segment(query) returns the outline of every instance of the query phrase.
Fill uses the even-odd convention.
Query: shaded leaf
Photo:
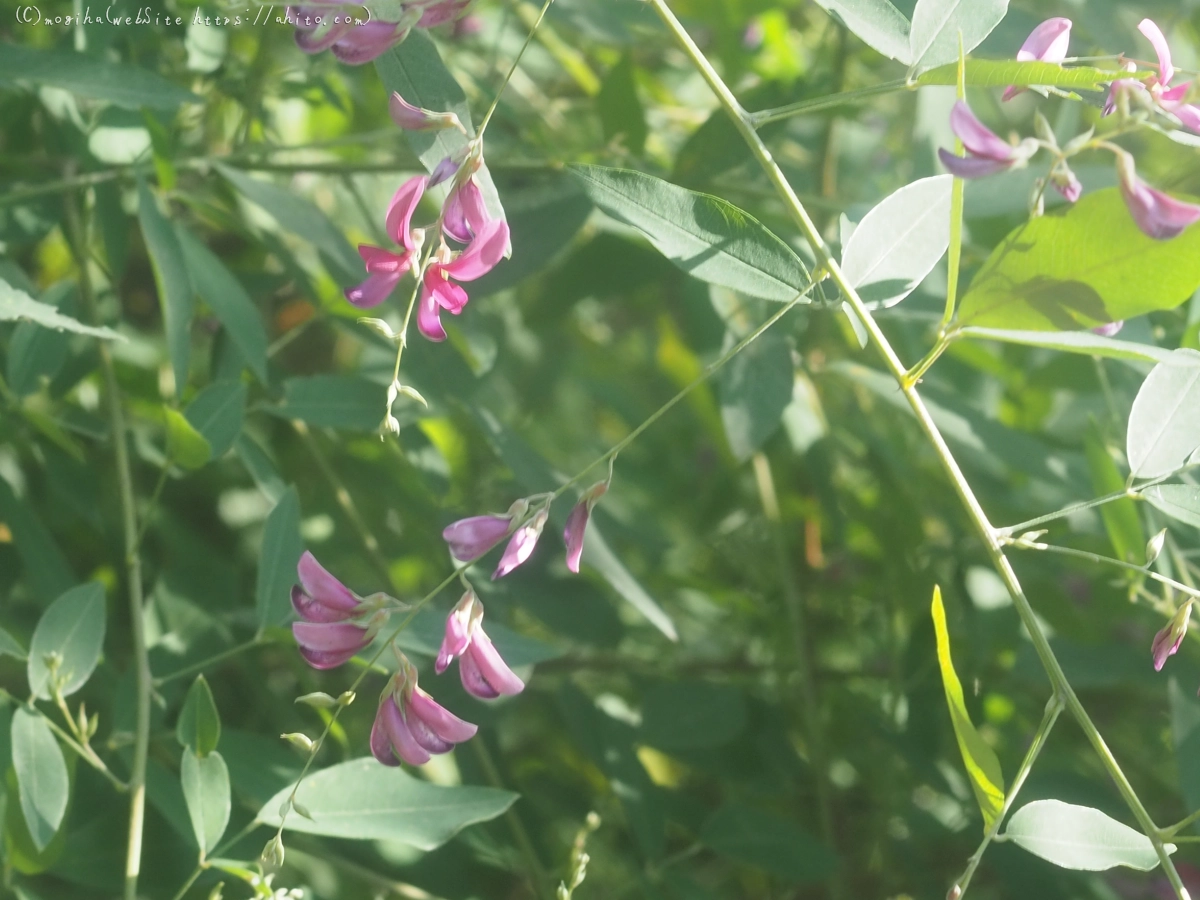
[[[197,676],[187,694],[176,725],[176,739],[195,756],[204,757],[215,751],[220,739],[221,725],[218,711],[210,689],[203,675]]]
[[[172,111],[184,103],[200,103],[201,98],[154,73],[132,65],[100,57],[58,49],[41,49],[3,42],[0,46],[0,83],[12,84],[18,82],[56,87],[84,97],[107,101],[129,109],[150,108]]]
[[[234,444],[241,430],[247,391],[246,386],[239,381],[221,381],[209,385],[197,395],[184,411],[186,419],[208,442],[214,459],[223,456]]]
[[[292,814],[287,819],[287,830],[333,837],[396,841],[429,851],[445,843],[466,826],[493,819],[504,813],[517,798],[516,794],[492,788],[468,786],[442,787],[415,778],[400,768],[386,768],[370,757],[339,764],[311,774],[300,785],[297,798],[312,815],[312,819]],[[258,821],[275,828],[280,824],[279,808],[292,792],[288,786],[266,802],[258,814]]]
[[[284,382],[284,399],[282,405],[262,407],[266,411],[284,418],[299,419],[313,426],[365,431],[374,431],[379,428],[386,409],[386,389],[378,383],[354,375],[316,375],[289,379]]]
[[[718,197],[691,191],[637,171],[575,164],[569,168],[581,181],[588,196],[608,215],[639,230],[665,256],[684,271],[701,280],[739,291],[744,294],[782,302],[791,301],[809,282],[808,270],[792,249],[753,217]]]
[[[63,696],[68,696],[81,688],[88,680],[100,659],[106,624],[106,607],[104,586],[98,582],[88,582],[67,591],[52,604],[41,617],[31,639],[27,665],[30,689],[37,698],[45,700],[51,699],[51,672],[46,660],[49,654],[57,654],[59,659],[57,678]]]
[[[728,804],[719,809],[705,822],[700,835],[701,841],[716,851],[795,883],[820,882],[834,873],[836,860],[832,852],[823,844],[790,821],[769,812],[737,804]]]
[[[736,687],[708,682],[659,683],[649,688],[642,697],[642,722],[638,739],[665,751],[720,746],[736,738],[746,726],[747,712],[744,694]]]
[[[190,353],[190,327],[193,310],[193,289],[175,231],[160,211],[154,196],[145,182],[138,180],[139,201],[138,216],[147,250],[152,264],[161,307],[168,349],[175,378],[175,394],[180,396],[187,382]]]
[[[1151,870],[1159,865],[1159,859],[1149,838],[1095,809],[1054,800],[1038,800],[1025,805],[1011,817],[1005,832],[1008,839],[1030,852],[1062,868],[1091,871],[1103,871],[1119,865],[1145,871]],[[1167,843],[1167,853],[1174,853],[1175,846]]]
[[[22,660],[27,659],[28,654],[18,641],[6,630],[0,628],[0,656],[7,655]]]
[[[1152,485],[1140,494],[1157,509],[1178,521],[1200,528],[1200,487],[1178,484]]]
[[[952,176],[941,175],[917,180],[896,191],[877,204],[858,224],[844,246],[841,267],[850,283],[870,306],[886,308],[900,302],[925,278],[943,256],[949,244]]]
[[[1140,478],[1153,478],[1168,474],[1182,467],[1191,455],[1200,445],[1200,417],[1194,413],[1200,403],[1200,352],[1187,349],[1173,351],[1169,362],[1157,365],[1146,378],[1136,396],[1130,414],[1127,432],[1126,453],[1132,476]]]
[[[768,332],[752,343],[725,365],[718,376],[718,390],[725,433],[734,456],[741,461],[749,459],[778,428],[784,411],[793,399],[794,368],[790,343],[781,336]]]
[[[52,305],[35,300],[23,291],[0,279],[0,321],[18,321],[31,322],[46,328],[83,334],[107,340],[126,340],[123,336],[105,327],[95,327],[83,324],[75,319],[60,313]]]
[[[289,487],[280,498],[265,523],[256,584],[256,607],[261,628],[285,623],[291,614],[290,591],[297,578],[297,565],[305,547],[300,532],[300,508],[298,496],[294,487]]]
[[[995,753],[979,734],[971,721],[967,711],[961,685],[952,663],[947,626],[939,587],[935,586],[933,594],[932,613],[936,633],[938,661],[947,702],[958,745],[983,817],[985,833],[999,816],[1004,800],[1003,778],[998,758]]]
[[[619,138],[626,149],[635,154],[641,154],[648,134],[643,108],[638,96],[633,58],[627,52],[608,73],[596,98],[596,108],[603,127],[605,140],[611,142]]]
[[[70,588],[76,581],[68,560],[36,513],[21,499],[17,497],[5,479],[0,476],[0,519],[9,527],[30,589],[44,601],[48,602]]]
[[[969,53],[983,41],[1006,15],[1009,0],[918,0],[913,12],[910,33],[910,58],[913,69],[918,72],[957,61],[960,53],[960,34],[962,52]]]
[[[228,825],[231,808],[231,796],[228,769],[221,755],[215,751],[203,757],[199,757],[185,748],[181,763],[181,781],[194,836],[203,854],[207,855],[217,846]]]
[[[43,716],[19,707],[13,715],[11,731],[12,747],[12,760],[18,783],[20,807],[31,837],[38,851],[44,850],[54,837],[63,822],[67,807],[70,787],[68,771],[61,749]]]
[[[1162,241],[1148,237],[1135,225],[1116,187],[1088,193],[1076,203],[1032,219],[1016,228],[1000,243],[974,277],[962,301],[957,320],[959,326],[986,326],[1005,329],[1071,331],[1135,317],[1154,310],[1174,308],[1188,299],[1200,284],[1200,228],[1188,229],[1172,240]]]

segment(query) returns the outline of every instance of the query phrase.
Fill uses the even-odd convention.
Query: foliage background
[[[392,348],[361,326],[339,290],[359,277],[353,243],[374,241],[394,186],[421,167],[389,119],[379,74],[297,51],[288,27],[87,27],[88,52],[155,71],[199,101],[155,100],[148,112],[25,81],[18,49],[73,45],[72,29],[0,24],[1,278],[87,321],[70,244],[69,204],[88,209],[98,316],[129,340],[111,345],[130,423],[155,694],[143,895],[170,898],[195,867],[196,843],[181,813],[174,721],[199,665],[224,723],[220,749],[231,770],[233,835],[303,764],[276,735],[321,727],[293,697],[347,687],[346,672],[314,673],[300,661],[261,568],[266,517],[295,490],[302,542],[354,590],[418,598],[449,572],[440,528],[571,476],[630,431],[770,311],[767,305],[690,279],[589,203],[565,163],[633,167],[734,202],[806,253],[741,142],[647,5],[629,0],[558,0],[500,103],[486,152],[513,228],[514,257],[476,286],[446,345],[412,341],[403,370],[431,407],[403,406],[399,438],[377,437]],[[534,668],[525,694],[490,707],[466,697],[452,677],[422,681],[441,702],[482,726],[479,738],[418,774],[435,784],[497,785],[521,795],[510,816],[472,826],[429,853],[402,842],[287,836],[288,861],[274,883],[317,897],[506,897],[549,896],[589,810],[600,814],[581,898],[941,897],[977,844],[979,821],[943,701],[928,601],[940,583],[970,714],[1011,773],[1043,713],[1048,685],[1004,591],[893,387],[835,309],[801,308],[623,452],[596,520],[616,554],[674,627],[655,628],[596,567],[569,577],[549,531],[531,564],[480,593]],[[134,696],[119,503],[93,339],[11,322],[0,326],[0,594],[3,626],[24,648],[42,612],[62,591],[91,578],[106,585],[108,617],[102,661],[78,699],[101,716],[95,745],[116,773],[128,772]],[[1120,459],[1127,413],[1148,366],[1020,347],[960,342],[924,378],[923,391],[994,522],[1016,522],[1120,486],[1124,472],[1087,458]],[[1072,682],[1157,820],[1178,821],[1200,802],[1200,759],[1193,749],[1200,667],[1190,647],[1157,676],[1147,651],[1163,615],[1129,599],[1131,580],[1109,570],[1026,553],[1016,563]],[[829,239],[895,188],[935,171],[935,147],[947,145],[952,88],[921,88],[766,127],[763,136]],[[899,78],[903,68],[866,48],[813,3],[682,0],[672,4],[749,108],[763,108]],[[202,291],[190,329],[187,380],[176,380],[138,210],[137,175],[154,185],[170,221],[196,236],[245,289],[269,342],[257,362]],[[125,805],[100,775],[70,756],[73,794],[55,859],[29,860],[14,838],[15,780],[9,775],[5,828],[7,885],[25,897],[111,897],[121,886]],[[1087,2],[1017,3],[976,54],[1006,59],[1045,14],[1074,18],[1073,53],[1147,52],[1132,28],[1146,14],[1163,24],[1182,66],[1195,57],[1200,16],[1191,4]],[[437,32],[433,40],[478,115],[488,106],[537,9],[527,2],[481,1],[474,33]],[[990,848],[974,890],[982,897],[1150,897],[1161,875],[1070,873],[1001,843]],[[1059,728],[1022,793],[1128,814],[1078,730]],[[967,186],[965,274],[1024,216],[1033,174],[1019,171]],[[191,471],[167,462],[163,406],[191,410],[216,385],[233,399],[213,461]],[[1073,515],[1057,537],[1078,548],[1124,557],[1163,525],[1154,509],[1129,502],[1116,526],[1094,511]],[[922,356],[943,304],[945,264],[881,323],[906,361]],[[1139,167],[1172,192],[1200,194],[1196,151],[1153,135],[1137,138]],[[335,726],[319,767],[365,755],[377,677]],[[1196,348],[1198,304],[1130,321],[1123,338]],[[970,91],[973,107],[999,130],[1031,131],[1032,96],[999,107],[996,91]],[[1083,129],[1097,111],[1053,98],[1037,105],[1064,136]],[[27,694],[24,661],[0,657],[9,718]],[[269,833],[261,827],[222,855],[254,861]],[[1195,533],[1177,526],[1179,578],[1189,578]],[[1106,162],[1077,170],[1089,190],[1116,183]],[[273,202],[251,203],[244,177],[278,186]],[[206,872],[188,896],[205,897],[222,873]],[[441,612],[411,639],[427,651]],[[192,19],[196,9],[184,0],[166,8]],[[227,897],[249,893],[228,875]]]

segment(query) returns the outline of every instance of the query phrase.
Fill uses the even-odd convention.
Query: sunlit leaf
[[[201,98],[154,73],[126,63],[116,62],[103,56],[71,52],[63,49],[45,49],[7,43],[0,44],[0,83],[24,83],[50,86],[66,90],[83,97],[106,101],[131,109],[147,107],[172,111],[184,103],[200,103]]]
[[[1141,493],[1148,502],[1163,513],[1181,522],[1200,528],[1200,487],[1180,484],[1163,484],[1151,486]]]
[[[56,677],[63,697],[79,690],[88,680],[99,661],[104,638],[106,622],[105,589],[99,582],[89,582],[67,591],[49,607],[38,622],[31,640],[28,658],[28,677],[31,691],[41,700],[52,699],[51,678]],[[58,661],[57,671],[53,676],[47,660],[54,653]]]
[[[168,458],[185,469],[193,470],[203,467],[212,457],[212,449],[208,441],[181,412],[169,407],[164,407],[163,411],[166,427],[166,441]]]
[[[41,715],[19,707],[13,715],[11,730],[12,760],[18,782],[20,807],[31,837],[38,851],[44,850],[54,837],[62,824],[67,806],[70,786],[68,773],[62,751],[47,722]]]
[[[300,509],[298,496],[294,487],[288,487],[268,516],[265,524],[256,585],[256,606],[261,627],[283,624],[291,614],[290,591],[297,578],[297,565],[305,547],[300,534]]]
[[[397,841],[428,851],[439,847],[468,825],[491,820],[503,814],[517,798],[516,794],[494,788],[469,786],[441,787],[416,778],[399,768],[386,768],[370,757],[339,764],[310,774],[302,783],[296,797],[312,815],[311,819],[292,813],[287,820],[287,830],[342,838]],[[258,821],[275,828],[280,824],[279,808],[292,792],[288,786],[265,803],[258,815]]]
[[[962,688],[951,659],[949,639],[944,610],[939,587],[935,586],[933,594],[932,613],[937,640],[937,652],[944,690],[959,748],[978,803],[983,816],[985,832],[993,824],[1000,813],[1004,800],[1004,783],[999,761],[994,751],[982,738],[972,722],[966,708]]]
[[[983,41],[1006,15],[1009,0],[918,0],[913,12],[910,33],[910,58],[913,69],[918,72],[957,61],[961,43],[962,52],[969,53]]]
[[[27,294],[0,279],[0,321],[18,321],[31,322],[46,328],[83,334],[107,340],[125,340],[125,338],[108,328],[85,325],[75,319],[60,313],[52,305],[35,300]]]
[[[1172,359],[1172,351],[1151,345],[1120,340],[1100,335],[1090,331],[1030,331],[975,327],[965,327],[954,332],[956,337],[999,341],[1100,357],[1155,362],[1165,362]]]
[[[965,81],[968,86],[988,87],[1025,86],[1050,86],[1075,90],[1100,90],[1116,76],[1112,70],[1083,66],[1064,67],[1058,64],[1035,61],[967,59],[965,63]],[[921,85],[955,85],[957,81],[957,61],[923,72],[915,81]],[[1140,79],[1152,73],[1142,72],[1120,76]]]
[[[818,4],[866,44],[885,56],[908,65],[912,60],[909,35],[910,23],[900,11],[887,0],[817,0]]]
[[[1146,541],[1136,504],[1131,498],[1123,497],[1100,506],[1099,510],[1117,559],[1140,564],[1144,561],[1144,550]],[[1093,487],[1098,497],[1125,490],[1125,481],[1112,457],[1093,430],[1084,435],[1084,449],[1092,479]]]
[[[1191,455],[1200,445],[1200,417],[1194,413],[1200,403],[1200,352],[1181,348],[1173,352],[1169,361],[1156,366],[1143,383],[1133,403],[1128,423],[1126,453],[1132,475],[1141,478],[1153,478],[1168,474],[1182,467]]]
[[[1062,868],[1100,872],[1120,865],[1145,871],[1155,869],[1161,862],[1149,838],[1096,809],[1050,799],[1028,803],[1012,815],[1005,832],[1007,838],[1028,851]],[[1174,844],[1166,844],[1167,853],[1173,853],[1176,848]]]

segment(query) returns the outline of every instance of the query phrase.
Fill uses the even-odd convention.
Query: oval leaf
[[[938,661],[951,718],[960,751],[983,816],[985,833],[999,816],[1004,800],[1003,777],[999,761],[991,747],[986,743],[975,728],[966,709],[961,684],[952,664],[947,626],[939,587],[935,585],[932,604],[932,614],[936,633]]]
[[[46,848],[63,822],[69,797],[69,777],[62,751],[49,726],[41,715],[19,707],[14,714],[11,728],[12,760],[18,783],[20,805],[30,834],[39,852]]]
[[[905,64],[912,63],[909,37],[910,23],[900,11],[887,0],[817,0],[818,4],[866,44],[885,56]]]
[[[428,852],[443,844],[468,825],[493,819],[504,813],[517,798],[517,794],[492,788],[468,786],[448,787],[436,786],[415,778],[399,768],[383,768],[371,757],[340,764],[309,775],[301,785],[297,798],[312,815],[312,819],[290,814],[286,823],[289,830],[333,837],[400,841]],[[258,821],[272,827],[279,827],[279,807],[292,793],[289,785],[267,801],[258,815]]]
[[[1011,817],[1005,833],[1007,838],[1033,854],[1063,868],[1100,872],[1120,865],[1145,871],[1153,870],[1161,862],[1149,838],[1098,810],[1054,800],[1039,800],[1025,805]],[[1175,852],[1175,845],[1166,844],[1167,853]]]
[[[1143,492],[1142,496],[1158,510],[1179,521],[1200,528],[1200,488],[1189,485],[1175,484],[1153,485]]]
[[[806,266],[789,246],[751,216],[718,197],[691,191],[637,171],[586,165],[570,166],[592,201],[611,217],[637,229],[665,256],[679,268],[698,279],[738,291],[743,294],[781,302],[791,301],[810,281]]]
[[[231,796],[228,769],[221,755],[215,751],[204,757],[198,757],[186,748],[183,753],[181,765],[181,780],[186,804],[194,835],[203,855],[207,855],[216,847],[228,824],[231,808]]]
[[[1174,308],[1189,298],[1200,285],[1200,228],[1190,228],[1174,239],[1162,241],[1149,238],[1134,223],[1116,187],[1087,194],[1075,204],[1032,219],[1018,227],[1004,239],[974,277],[957,314],[959,326],[984,326],[1007,329],[1069,331],[1131,318],[1155,310]]]
[[[41,617],[32,636],[28,658],[28,678],[31,690],[38,699],[51,700],[51,672],[46,659],[56,653],[59,661],[56,676],[63,696],[69,696],[85,684],[99,661],[105,632],[106,616],[105,589],[99,582],[89,582],[69,590],[57,599]]]
[[[208,441],[179,410],[164,406],[167,454],[170,460],[185,469],[194,470],[202,467],[212,458],[212,450]]]
[[[956,61],[960,54],[960,40],[963,53],[969,53],[983,41],[1000,22],[1007,12],[1008,0],[918,0],[913,12],[910,34],[910,54],[913,70],[919,72]]]
[[[196,678],[187,695],[176,726],[176,736],[180,744],[189,749],[197,756],[204,757],[215,751],[220,739],[221,727],[218,711],[210,689],[204,677],[201,675]]]
[[[1166,475],[1182,467],[1200,444],[1200,416],[1195,415],[1200,403],[1200,352],[1181,348],[1172,353],[1170,362],[1157,365],[1146,378],[1136,396],[1130,414],[1127,431],[1126,452],[1132,476],[1142,478],[1153,478]]]
[[[869,306],[876,308],[892,306],[907,297],[935,266],[949,247],[953,176],[940,175],[918,180],[894,192],[873,208],[857,225],[844,247],[841,268],[851,284]]]

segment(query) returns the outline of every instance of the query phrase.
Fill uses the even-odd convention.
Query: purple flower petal
[[[508,246],[509,238],[509,228],[506,222],[499,220],[492,220],[484,224],[470,243],[456,258],[441,268],[457,281],[471,281],[480,277],[490,271],[503,258]]]
[[[355,612],[362,600],[327,571],[316,559],[311,552],[305,551],[300,558],[297,568],[298,576],[305,592],[317,602],[330,608],[348,612]]]
[[[432,28],[458,19],[475,0],[442,0],[438,3],[435,3],[426,10],[417,24],[421,28]]]
[[[396,23],[377,20],[353,26],[351,31],[331,46],[331,51],[336,58],[349,65],[362,65],[375,59],[400,42],[408,35],[409,28],[398,28]]]
[[[438,306],[455,315],[460,314],[469,299],[467,292],[460,286],[447,280],[447,267],[443,265],[434,263],[427,269],[424,281],[425,290],[432,294]]]
[[[435,293],[423,287],[417,310],[417,321],[418,329],[424,337],[432,341],[439,342],[446,340],[447,335],[440,321],[440,308]]]
[[[428,186],[432,187],[442,183],[452,177],[458,170],[461,165],[461,160],[457,162],[453,156],[447,156],[438,164],[430,175]]]
[[[1159,83],[1165,87],[1170,83],[1174,73],[1169,45],[1160,28],[1150,18],[1145,18],[1137,25],[1138,29],[1151,43],[1158,57],[1159,65]]]
[[[514,695],[520,693],[525,686],[523,682],[504,661],[487,635],[479,628],[475,633],[460,665],[468,658],[492,690],[501,695]]]
[[[586,500],[581,500],[572,510],[568,517],[564,530],[564,542],[566,546],[566,563],[569,570],[574,573],[578,573],[584,540],[585,532],[589,519],[591,506]]]
[[[395,767],[400,765],[400,760],[393,751],[391,741],[384,726],[383,704],[394,703],[390,695],[381,703],[371,729],[369,745],[373,756],[381,763],[386,766]]]
[[[291,591],[291,600],[294,610],[302,620],[317,623],[329,623],[345,621],[354,617],[354,611],[343,611],[318,602],[306,593],[300,585],[294,585]]]
[[[440,112],[415,106],[409,103],[397,92],[393,92],[389,100],[389,112],[393,120],[401,129],[409,131],[418,131],[441,130],[451,128],[464,129],[455,112]]]
[[[385,225],[386,232],[396,244],[402,245],[410,252],[414,250],[411,234],[411,219],[423,195],[428,180],[426,176],[415,176],[402,184],[395,193],[390,203],[386,214]]]
[[[472,640],[469,628],[474,595],[469,591],[447,616],[444,637],[435,662],[435,672],[441,675],[455,658],[461,656]]]
[[[952,174],[959,178],[970,179],[988,176],[1010,169],[1013,163],[1006,161],[1001,161],[980,157],[960,157],[943,148],[938,148],[938,154],[939,158],[946,169]]]
[[[1071,20],[1063,17],[1054,17],[1044,21],[1033,30],[1016,55],[1017,61],[1041,61],[1055,63],[1062,63],[1067,55],[1072,24]]]
[[[950,121],[952,130],[972,155],[992,160],[1009,162],[1013,160],[1014,148],[995,134],[978,120],[965,102],[959,99],[951,110]]]
[[[429,753],[417,743],[393,694],[381,704],[378,715],[383,721],[383,726],[394,751],[403,761],[415,766],[427,763],[430,758]]]
[[[1092,328],[1091,331],[1098,335],[1106,337],[1113,337],[1124,327],[1124,320],[1117,321],[1108,323]]]
[[[368,309],[380,305],[389,297],[402,277],[402,273],[389,274],[379,273],[369,274],[364,281],[357,285],[344,290],[343,294],[348,302],[361,309]]]
[[[418,687],[414,687],[408,701],[407,709],[410,716],[416,716],[436,735],[443,740],[452,743],[461,743],[475,736],[478,730],[477,726],[459,718],[440,705],[427,693]]]
[[[466,691],[477,698],[485,700],[497,699],[501,695],[487,680],[480,669],[476,660],[468,654],[462,657],[459,662],[459,672],[461,683]]]
[[[1200,206],[1178,200],[1147,185],[1135,174],[1133,158],[1126,153],[1118,157],[1119,186],[1123,197],[1138,227],[1147,235],[1158,240],[1166,240],[1176,237],[1185,229],[1200,219]]]
[[[509,534],[511,519],[506,516],[485,515],[471,517],[456,521],[443,530],[443,538],[449,545],[450,550],[455,559],[466,561],[477,559],[495,546]]]
[[[347,659],[369,644],[370,639],[365,628],[349,623],[297,622],[292,624],[293,634],[300,648],[325,653],[348,653]]]
[[[493,580],[508,574],[529,559],[541,534],[548,515],[547,509],[541,509],[531,521],[520,527],[510,540],[492,577]]]
[[[447,237],[462,244],[468,244],[472,238],[472,233],[467,223],[465,213],[458,190],[447,199],[443,213],[443,230]]]

